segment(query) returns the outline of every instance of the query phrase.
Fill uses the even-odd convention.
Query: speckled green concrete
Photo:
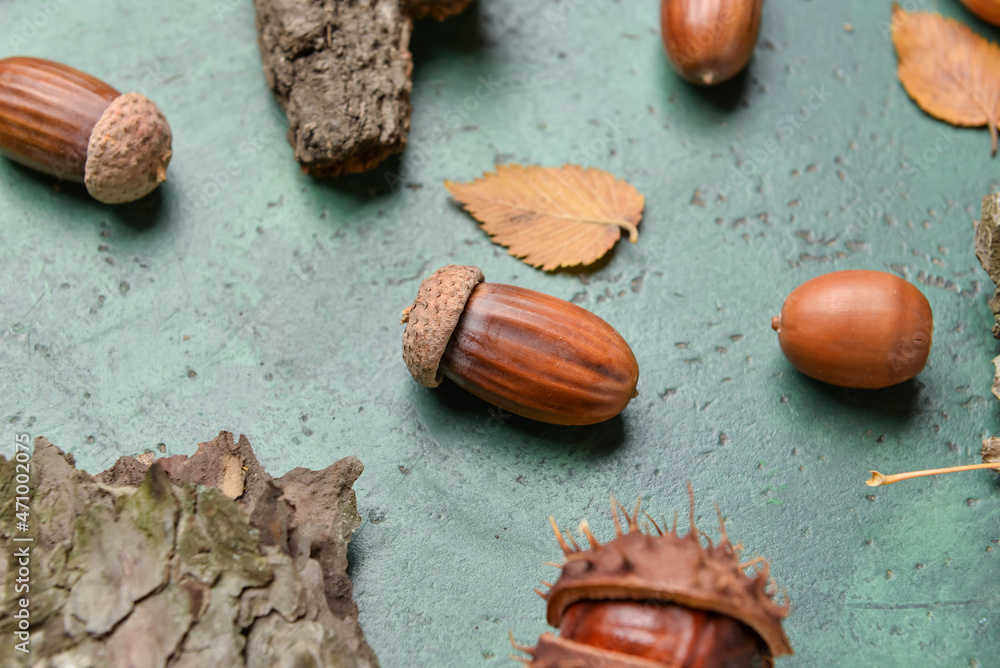
[[[507,631],[528,644],[545,630],[543,603],[532,591],[559,553],[546,517],[570,525],[586,515],[600,537],[612,534],[607,498],[643,496],[655,516],[685,509],[684,481],[693,481],[703,525],[713,533],[715,500],[749,553],[766,555],[795,606],[785,628],[798,654],[780,666],[997,666],[1000,652],[1000,485],[985,471],[870,490],[863,483],[871,467],[885,472],[977,462],[981,437],[1000,430],[990,386],[997,343],[990,337],[989,282],[972,253],[973,218],[999,175],[986,130],[955,129],[928,118],[909,100],[895,78],[896,57],[888,37],[889,2],[769,0],[750,74],[720,90],[695,90],[672,75],[661,49],[656,4],[648,0],[479,0],[466,15],[443,24],[421,23],[415,31],[412,135],[407,155],[368,176],[321,183],[299,174],[261,71],[250,4],[233,0],[114,3],[0,3],[0,55],[26,54],[60,60],[155,99],[176,135],[168,183],[144,202],[104,207],[84,194],[0,160],[0,364],[3,368],[2,437],[12,450],[15,432],[46,435],[92,472],[163,442],[167,454],[187,453],[221,429],[246,433],[272,475],[357,454],[367,467],[356,487],[364,523],[354,537],[351,571],[364,630],[385,667],[511,665]],[[451,262],[479,264],[490,281],[518,284],[575,301],[611,322],[632,345],[641,367],[640,395],[618,420],[589,428],[559,428],[501,416],[452,387],[428,390],[412,383],[400,359],[398,317],[427,273]],[[913,383],[874,393],[829,388],[799,375],[784,361],[768,323],[793,287],[820,273],[851,267],[896,271],[922,288],[936,315],[936,340],[927,369]],[[573,161],[610,170],[645,192],[647,204],[638,245],[623,244],[594,272],[542,274],[505,255],[447,196],[442,180],[471,180],[499,160],[550,165]],[[953,1],[924,2],[997,38]]]

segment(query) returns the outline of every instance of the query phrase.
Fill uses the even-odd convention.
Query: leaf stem
[[[874,487],[892,484],[899,481],[918,477],[937,475],[945,473],[974,470],[987,469],[1000,469],[1000,462],[988,463],[953,467],[909,472],[889,475],[885,475],[876,471],[871,471],[871,478],[865,482],[869,486]]]

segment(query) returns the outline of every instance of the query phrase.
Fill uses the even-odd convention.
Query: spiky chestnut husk
[[[691,530],[681,537],[675,528],[666,533],[646,514],[656,534],[643,533],[638,526],[639,504],[631,515],[611,497],[617,537],[605,544],[598,543],[585,519],[579,526],[591,545],[589,550],[581,549],[569,533],[569,545],[552,518],[552,526],[566,559],[560,576],[547,593],[537,592],[547,600],[547,622],[561,630],[560,636],[544,633],[535,647],[514,646],[531,655],[530,668],[573,668],[600,665],[606,668],[679,668],[693,665],[732,668],[773,665],[773,658],[793,653],[780,621],[790,612],[786,594],[784,604],[775,603],[776,589],[769,581],[769,563],[761,557],[742,564],[738,558],[741,547],[730,542],[720,512],[719,517],[721,540],[715,545],[695,525],[693,492],[689,486]],[[628,531],[622,532],[618,512],[625,516]],[[756,569],[752,577],[745,573],[749,567]]]
[[[171,154],[171,131],[163,115],[153,102],[139,93],[121,94],[103,81],[68,66],[36,58],[14,57],[0,60],[0,154],[24,165],[62,179],[83,183],[94,198],[104,203],[123,203],[143,197],[164,181]]]
[[[435,272],[422,283],[414,303],[404,311],[402,321],[407,324],[403,337],[403,357],[415,380],[428,387],[436,387],[445,376],[464,389],[512,413],[540,421],[568,425],[592,424],[617,416],[635,395],[639,367],[627,343],[610,325],[592,313],[566,301],[514,286],[486,283],[477,267],[450,265]]]

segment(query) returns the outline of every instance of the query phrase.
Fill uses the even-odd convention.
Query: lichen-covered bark
[[[351,533],[361,524],[352,487],[363,467],[356,457],[348,457],[319,472],[298,469],[274,480],[259,465],[246,438],[222,432],[215,440],[201,444],[195,456],[166,458],[149,465],[126,457],[95,478],[75,469],[73,459],[43,438],[36,439],[31,461],[30,529],[31,545],[31,666],[147,667],[340,666],[352,668],[378,668],[377,659],[361,633],[346,571],[346,552]],[[0,456],[0,538],[6,555],[13,554],[14,505],[14,463]],[[16,627],[17,594],[10,562],[0,565],[0,635],[9,638]],[[12,642],[0,643],[0,667],[27,665]]]

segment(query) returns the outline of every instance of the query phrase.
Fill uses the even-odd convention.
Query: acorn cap
[[[740,548],[729,541],[720,515],[721,540],[716,544],[701,545],[701,537],[705,535],[695,526],[693,492],[691,496],[690,531],[682,537],[675,530],[656,535],[645,534],[638,527],[639,508],[631,516],[614,500],[611,508],[615,514],[616,539],[598,545],[587,526],[585,532],[592,545],[588,551],[569,547],[557,532],[558,538],[566,556],[561,575],[547,594],[547,622],[557,628],[567,608],[577,601],[620,600],[671,602],[695,609],[715,612],[736,619],[753,629],[764,641],[773,657],[792,654],[793,650],[781,624],[791,608],[786,600],[781,606],[773,600],[777,592],[769,586],[769,563],[761,557],[743,565],[738,560]],[[617,516],[620,510],[628,522],[627,532],[622,533]],[[748,576],[743,569],[754,563],[761,564],[753,576]]]
[[[166,179],[166,171],[171,155],[171,132],[168,123],[156,105],[141,93],[126,93],[113,100],[97,122],[89,138],[85,171],[85,183],[90,194],[99,201],[110,204],[129,202],[145,196]]]
[[[443,375],[439,368],[440,361],[472,291],[485,278],[479,268],[474,266],[448,265],[437,270],[421,283],[414,303],[402,312],[401,324],[406,323],[403,339],[403,357],[408,369],[417,382],[428,387],[436,387],[441,383]]]

